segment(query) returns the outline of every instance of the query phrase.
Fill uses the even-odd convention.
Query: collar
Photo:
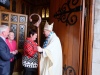
[[[2,36],[0,36],[4,41],[5,41],[5,38]]]

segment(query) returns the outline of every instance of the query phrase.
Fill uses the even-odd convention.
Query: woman
[[[24,53],[22,59],[22,64],[24,68],[24,70],[23,75],[37,75],[38,59],[37,47],[37,43],[35,41],[37,37],[37,32],[35,30],[31,30],[29,33],[29,36],[26,40],[24,44]]]
[[[11,53],[15,52],[16,55],[18,53],[16,41],[14,39],[14,33],[13,32],[9,32],[8,39],[7,37],[6,42],[10,50],[10,54]],[[10,74],[8,75],[12,75],[14,67],[15,59],[13,58],[11,58],[10,63]]]

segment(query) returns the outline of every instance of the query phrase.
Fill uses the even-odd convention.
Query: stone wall
[[[95,12],[94,17],[95,15],[94,22],[94,35],[93,48],[93,55],[92,68],[92,75],[100,75],[100,0],[95,0]]]

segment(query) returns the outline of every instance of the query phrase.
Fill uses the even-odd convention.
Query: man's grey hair
[[[4,30],[5,32],[8,27],[9,29],[9,26],[5,25],[0,25],[0,35]]]

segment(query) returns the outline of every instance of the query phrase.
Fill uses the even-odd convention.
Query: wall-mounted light
[[[42,10],[42,18],[49,18],[49,8],[45,9],[44,7]]]
[[[46,18],[49,18],[49,9],[47,7],[46,12]]]
[[[42,18],[45,18],[45,9],[43,7],[42,12]]]

